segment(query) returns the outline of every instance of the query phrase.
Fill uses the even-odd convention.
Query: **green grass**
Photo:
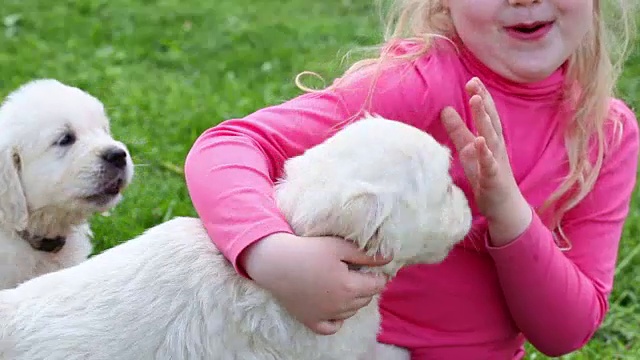
[[[317,71],[329,77],[338,73],[340,56],[355,44],[368,44],[379,40],[379,25],[370,0],[289,1],[223,0],[213,1],[179,0],[58,0],[2,0],[0,7],[0,81],[0,95],[5,95],[19,85],[33,78],[52,77],[83,88],[102,99],[109,111],[114,134],[129,146],[137,164],[135,181],[128,191],[125,200],[108,216],[97,216],[92,220],[98,252],[138,235],[145,229],[177,215],[195,215],[189,200],[181,172],[185,156],[196,137],[203,131],[222,120],[247,114],[261,107],[281,102],[299,93],[293,82],[294,75],[303,70]],[[640,310],[638,289],[640,285],[640,202],[636,191],[633,208],[625,230],[611,311],[598,335],[581,351],[565,358],[576,359],[640,359]],[[636,53],[629,62],[621,88],[623,98],[637,110],[640,105],[640,55]],[[529,358],[545,358],[531,348]]]

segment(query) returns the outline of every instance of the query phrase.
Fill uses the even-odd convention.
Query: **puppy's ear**
[[[28,216],[26,200],[20,180],[19,174],[21,163],[18,153],[14,150],[10,149],[0,149],[0,222],[16,230],[23,230],[27,227]]]
[[[338,216],[343,217],[349,220],[346,224],[351,228],[352,236],[352,240],[356,241],[357,245],[369,255],[380,254],[384,256],[390,255],[393,250],[388,243],[384,242],[380,232],[381,228],[390,216],[392,204],[388,200],[385,192],[362,190],[350,195],[343,205],[339,212]]]

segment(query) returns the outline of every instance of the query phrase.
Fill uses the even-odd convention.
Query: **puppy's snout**
[[[115,147],[107,149],[103,152],[101,156],[104,161],[113,166],[119,169],[123,169],[126,165],[127,152],[120,148]]]

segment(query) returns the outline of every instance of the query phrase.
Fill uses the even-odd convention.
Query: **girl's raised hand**
[[[531,209],[519,190],[512,171],[503,135],[501,122],[492,97],[482,82],[477,78],[473,78],[466,85],[465,89],[470,97],[469,104],[478,136],[472,133],[458,113],[453,108],[448,107],[443,110],[441,116],[443,124],[459,154],[464,171],[469,181],[479,210],[487,219],[493,244],[502,244],[508,242],[519,235],[528,225],[531,220]]]

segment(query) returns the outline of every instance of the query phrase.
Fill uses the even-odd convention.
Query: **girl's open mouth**
[[[537,22],[526,24],[519,24],[511,26],[505,28],[509,35],[520,40],[537,40],[545,36],[549,31],[553,24],[552,20],[547,22]]]

